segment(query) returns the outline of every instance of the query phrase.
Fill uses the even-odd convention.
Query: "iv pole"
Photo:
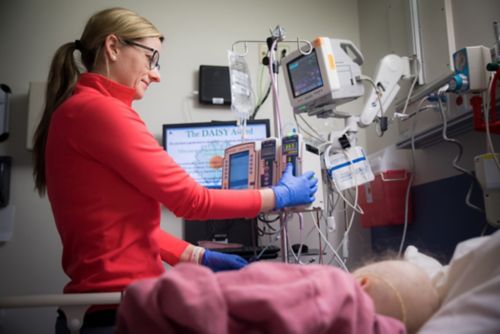
[[[282,123],[279,105],[278,77],[279,69],[279,60],[276,59],[276,50],[279,43],[296,43],[298,50],[305,55],[309,54],[312,50],[312,46],[310,42],[306,40],[299,40],[299,38],[294,42],[289,42],[285,41],[285,30],[278,24],[275,29],[271,31],[271,36],[266,41],[244,40],[236,41],[232,46],[233,52],[236,44],[244,43],[244,53],[240,56],[246,56],[248,53],[248,43],[267,43],[269,51],[269,57],[264,58],[263,64],[268,66],[271,80],[273,99],[273,109],[274,131],[275,136],[280,140],[282,137]],[[280,232],[282,255],[283,262],[288,264],[288,249],[287,226],[287,222],[288,218],[286,214],[282,213],[280,215]],[[307,51],[303,51],[299,43],[303,43],[308,46]]]

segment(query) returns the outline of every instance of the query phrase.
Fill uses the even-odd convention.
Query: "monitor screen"
[[[244,189],[248,188],[248,179],[249,157],[249,151],[243,151],[230,155],[229,160],[229,189]]]
[[[314,90],[320,88],[324,85],[315,49],[308,55],[302,55],[287,64],[287,69],[289,76],[294,97],[296,98]]]
[[[163,146],[172,158],[192,177],[199,183],[208,188],[221,188],[222,184],[222,165],[225,149],[230,146],[247,141],[260,141],[270,136],[270,124],[268,119],[264,120],[255,120],[247,122],[245,139],[242,139],[240,130],[235,121],[193,123],[171,124],[163,124],[162,138]]]

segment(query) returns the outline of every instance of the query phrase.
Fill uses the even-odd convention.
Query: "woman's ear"
[[[108,59],[112,61],[116,61],[119,51],[119,46],[120,42],[117,36],[113,34],[111,34],[106,37],[104,44],[105,53]]]

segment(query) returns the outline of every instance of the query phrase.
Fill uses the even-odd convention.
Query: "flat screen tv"
[[[222,163],[225,148],[241,142],[249,141],[262,140],[270,136],[270,123],[268,119],[247,121],[245,137],[242,138],[240,127],[236,125],[236,121],[219,121],[192,123],[163,124],[162,140],[164,148],[175,161],[186,170],[189,175],[202,185],[208,188],[221,188],[222,184]]]

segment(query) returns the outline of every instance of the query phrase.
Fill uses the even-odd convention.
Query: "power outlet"
[[[289,45],[283,44],[282,45],[278,44],[277,53],[277,57],[280,59],[289,54],[290,52],[290,47]],[[266,57],[268,52],[268,48],[267,44],[259,44],[258,53],[259,51],[258,58],[260,63],[262,63],[263,58]]]

